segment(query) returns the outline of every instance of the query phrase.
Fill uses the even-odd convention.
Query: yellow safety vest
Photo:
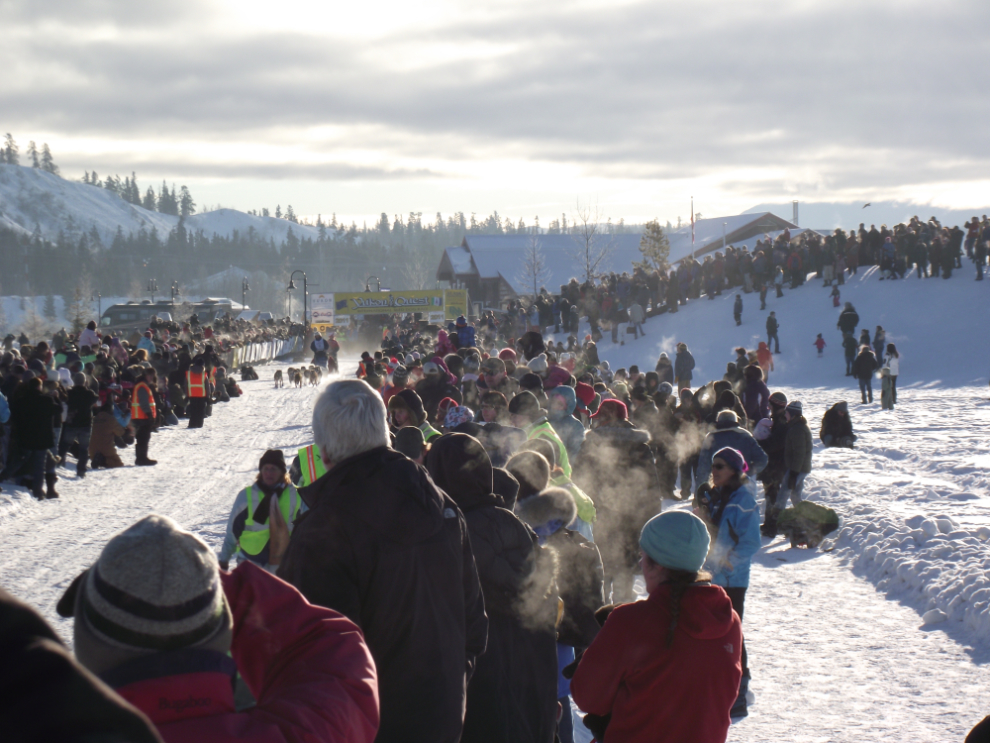
[[[590,524],[594,522],[597,514],[595,505],[591,498],[565,475],[562,475],[556,478],[551,478],[551,484],[568,490],[574,498],[578,512],[578,517],[582,520]]]
[[[433,439],[441,436],[442,434],[428,423],[424,421],[419,427],[423,434],[425,442],[429,442]]]
[[[572,471],[567,453],[566,448],[559,436],[548,421],[545,419],[538,423],[534,424],[527,430],[527,439],[544,438],[557,446],[558,452],[558,464],[564,472],[567,477],[571,477]]]
[[[327,470],[322,460],[317,448],[314,444],[298,450],[298,456],[300,465],[301,473],[300,479],[298,487],[305,487],[326,474]]]
[[[244,530],[238,540],[241,550],[250,555],[259,555],[269,542],[270,532],[269,523],[259,523],[254,520],[256,506],[264,498],[259,488],[257,493],[260,497],[255,501],[256,493],[254,486],[248,486],[246,490],[247,506],[247,518],[245,522]],[[290,485],[285,488],[278,498],[280,511],[290,528],[300,508],[300,499],[295,489]]]

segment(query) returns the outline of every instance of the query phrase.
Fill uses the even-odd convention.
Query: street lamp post
[[[171,300],[170,304],[174,306],[175,302],[175,298],[180,295],[180,287],[178,281],[174,280],[170,287]]]
[[[287,289],[292,290],[296,288],[293,278],[298,273],[302,274],[303,282],[303,317],[304,333],[307,333],[309,328],[309,321],[307,311],[307,302],[308,286],[307,277],[305,272],[297,269],[290,274],[290,281]],[[290,296],[290,303],[291,301],[291,294]]]
[[[381,283],[380,279],[376,276],[372,275],[366,279],[366,286],[365,291],[370,293],[370,284],[371,280],[375,280],[377,285],[377,291],[380,292],[381,290]]]
[[[246,306],[246,293],[250,288],[247,277],[245,276],[242,281],[242,311]]]
[[[147,289],[151,295],[151,300],[153,304],[155,300],[155,294],[158,290],[157,282],[154,278],[148,281]]]

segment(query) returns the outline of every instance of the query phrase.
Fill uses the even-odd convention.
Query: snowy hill
[[[676,342],[686,341],[696,361],[695,380],[721,379],[738,346],[754,349],[760,340],[766,340],[765,323],[769,311],[776,311],[782,353],[774,356],[775,372],[770,374],[770,384],[809,388],[848,388],[849,401],[858,397],[858,386],[846,377],[840,333],[836,326],[840,308],[833,308],[829,288],[822,288],[822,281],[811,278],[796,290],[784,289],[784,298],[775,298],[772,288],[768,294],[766,311],[759,310],[759,294],[743,294],[744,308],[741,327],[734,324],[732,313],[735,290],[709,301],[704,297],[682,306],[677,314],[664,314],[646,321],[646,336],[617,348],[612,345],[608,333],[599,345],[599,354],[615,368],[638,364],[643,372],[652,370],[661,351],[673,358]],[[852,302],[860,317],[860,329],[867,328],[873,333],[878,324],[885,328],[887,341],[895,344],[902,358],[898,388],[914,385],[948,387],[970,384],[987,385],[990,355],[985,343],[978,342],[984,323],[974,312],[988,307],[990,282],[975,282],[974,266],[964,259],[964,267],[947,280],[939,278],[918,279],[912,273],[903,280],[880,281],[878,267],[864,267],[840,288],[842,303]],[[812,344],[820,332],[828,345],[821,360]]]
[[[68,236],[79,236],[95,227],[105,245],[109,245],[119,227],[127,234],[139,231],[156,229],[162,238],[178,224],[179,217],[153,212],[126,202],[110,192],[99,187],[68,180],[41,170],[25,166],[0,164],[0,225],[31,234],[37,229],[44,238],[55,239],[61,230]],[[317,228],[291,223],[285,220],[251,215],[231,209],[221,209],[194,216],[187,219],[187,228],[193,231],[201,230],[208,236],[218,235],[229,236],[236,230],[245,235],[251,228],[266,241],[271,237],[277,245],[283,243],[290,228],[297,237],[317,237]]]

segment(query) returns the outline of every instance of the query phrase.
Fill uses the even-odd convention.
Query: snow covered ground
[[[843,288],[844,298],[854,302],[866,327],[882,324],[903,354],[897,410],[881,411],[878,403],[862,407],[844,371],[828,290],[811,283],[767,304],[780,316],[782,349],[769,385],[801,400],[815,434],[824,410],[838,399],[848,399],[859,440],[856,451],[816,449],[806,495],[838,510],[844,525],[823,551],[791,550],[781,538],[766,545],[756,559],[744,623],[756,700],[749,717],[732,726],[730,741],[958,741],[990,708],[990,628],[987,621],[990,519],[988,515],[990,447],[985,433],[990,411],[986,386],[987,347],[980,341],[988,284],[976,284],[968,267],[950,280],[880,282],[867,270]],[[6,483],[0,498],[0,584],[39,608],[66,638],[71,624],[55,616],[54,603],[74,576],[93,561],[108,538],[151,510],[169,515],[219,548],[232,498],[254,475],[261,452],[275,446],[290,452],[310,441],[310,416],[316,388],[273,390],[269,365],[259,381],[242,383],[247,395],[216,408],[204,429],[166,428],[152,438],[151,455],[160,461],[158,467],[91,472],[82,482],[64,470],[60,500],[40,503]],[[649,319],[646,338],[615,348],[605,341],[599,351],[615,367],[637,363],[651,369],[659,351],[685,339],[698,359],[697,381],[720,376],[735,347],[761,338],[764,318],[755,295],[746,295],[743,327],[736,328],[731,317],[732,293],[714,301],[692,301],[676,315]],[[811,341],[821,331],[829,344],[824,359],[817,359]]]

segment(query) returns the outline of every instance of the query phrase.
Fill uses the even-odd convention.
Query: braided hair
[[[670,598],[670,623],[668,629],[666,644],[669,649],[672,645],[681,607],[681,601],[687,590],[693,585],[700,583],[706,583],[711,580],[711,575],[703,571],[693,572],[666,568],[667,576],[667,583],[671,585]],[[646,559],[651,560],[647,555]]]

